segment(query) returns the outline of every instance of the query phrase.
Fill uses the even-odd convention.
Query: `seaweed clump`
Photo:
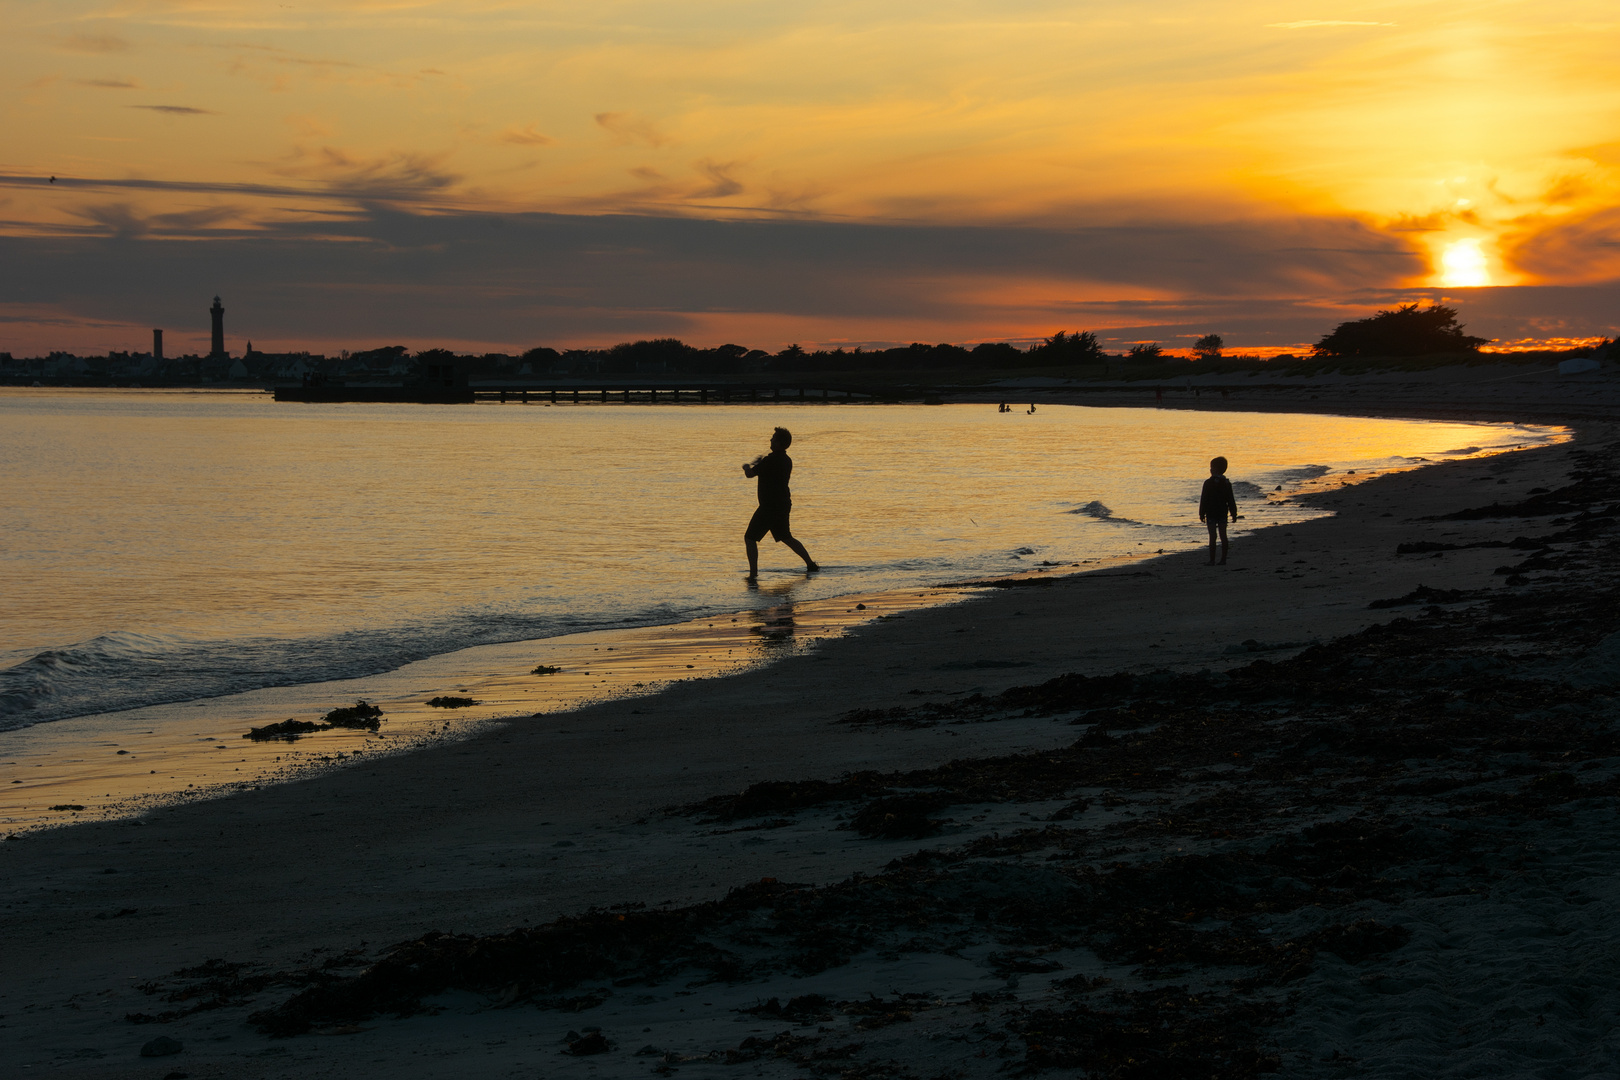
[[[328,727],[377,731],[383,714],[380,708],[367,702],[363,699],[359,699],[354,706],[341,707],[328,712],[322,719]]]
[[[944,825],[943,821],[931,818],[929,814],[949,804],[950,797],[929,793],[896,796],[877,799],[862,808],[850,821],[850,827],[862,836],[887,839],[921,839],[938,834]]]
[[[360,698],[354,706],[341,707],[327,712],[320,722],[302,721],[290,718],[286,721],[251,729],[241,737],[255,741],[283,740],[292,741],[305,734],[337,728],[341,729],[378,731],[383,715],[381,708]]]

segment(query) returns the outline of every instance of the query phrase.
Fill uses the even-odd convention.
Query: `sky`
[[[0,0],[0,131],[0,352],[143,350],[163,326],[169,353],[206,349],[212,296],[223,296],[229,349],[331,352],[386,344],[510,352],[663,336],[764,348],[1038,339],[1059,330],[1095,330],[1112,349],[1148,339],[1181,349],[1206,332],[1222,334],[1230,350],[1297,351],[1345,320],[1405,301],[1456,305],[1468,330],[1509,347],[1620,335],[1620,7],[1590,0],[1357,2],[942,0],[667,1],[324,0],[318,5],[202,0]]]

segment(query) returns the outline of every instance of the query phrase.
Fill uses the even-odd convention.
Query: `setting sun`
[[[1464,238],[1453,241],[1446,245],[1441,256],[1441,268],[1439,284],[1445,287],[1470,287],[1489,286],[1491,282],[1485,255],[1481,248],[1481,241],[1476,238]]]

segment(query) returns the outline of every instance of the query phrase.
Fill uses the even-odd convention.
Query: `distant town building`
[[[162,361],[163,357],[163,330],[155,327],[152,332],[153,336],[153,340],[152,357],[156,360]]]

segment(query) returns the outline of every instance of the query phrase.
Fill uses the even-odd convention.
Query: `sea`
[[[1288,497],[1305,486],[1549,442],[1557,429],[1512,425],[1306,415],[1029,405],[735,404],[296,405],[252,392],[11,388],[0,394],[0,732],[130,709],[374,674],[469,647],[685,621],[777,602],[768,585],[794,577],[799,601],[1051,570],[1201,545],[1196,499],[1212,455],[1227,456],[1243,519],[1236,532],[1320,516]],[[756,502],[741,466],[764,453],[775,426],[792,431],[794,530],[823,569],[812,577],[785,546],[762,544],[762,589],[748,587],[742,533]]]

